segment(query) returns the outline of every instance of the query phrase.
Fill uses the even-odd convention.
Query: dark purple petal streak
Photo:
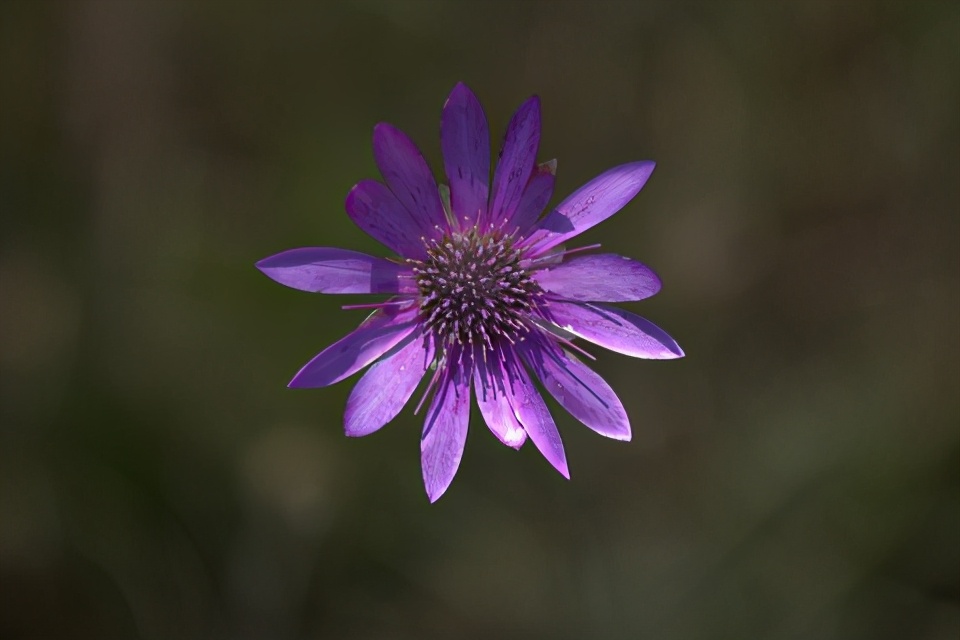
[[[441,124],[441,142],[445,171],[449,181],[452,210],[455,218],[463,228],[476,224],[487,208],[489,191],[490,159],[490,138],[487,120],[481,105],[471,90],[462,83],[458,83],[451,93],[443,109]]]
[[[387,185],[404,207],[412,214],[420,229],[425,229],[437,234],[447,226],[436,181],[418,148],[402,131],[387,123],[380,123],[374,128],[373,143],[375,161]]]
[[[511,218],[504,223],[503,228],[509,231],[516,228],[519,235],[524,235],[537,220],[543,212],[552,196],[555,184],[556,160],[539,165],[531,176],[516,209]]]
[[[322,247],[313,247],[288,250],[260,261],[256,266],[270,278],[289,287],[305,291],[332,294],[391,294],[416,292],[416,286],[409,268],[380,258],[372,257],[362,253],[342,249]]]
[[[347,214],[358,227],[396,253],[405,257],[420,258],[427,254],[421,238],[432,232],[424,220],[423,225],[403,206],[386,185],[371,179],[365,179],[353,187],[346,197],[345,207]]]
[[[496,224],[510,219],[520,203],[521,197],[535,166],[540,137],[540,102],[538,96],[533,96],[522,104],[509,123],[494,176],[492,196],[489,209],[489,223]]]
[[[649,321],[633,313],[605,305],[556,302],[550,304],[549,315],[552,322],[571,333],[605,348],[629,356],[648,359],[673,359],[683,357],[684,353],[677,343],[664,331]]]
[[[536,447],[552,466],[566,478],[570,477],[563,445],[558,430],[548,409],[540,394],[532,383],[527,373],[521,365],[512,368],[510,377],[505,386],[510,404],[516,417]]]
[[[417,328],[419,323],[416,319],[416,309],[412,308],[393,315],[388,314],[379,309],[355,330],[317,355],[300,370],[289,383],[288,387],[299,388],[324,387],[340,381],[370,364],[392,348]]]
[[[640,161],[619,166],[603,173],[570,195],[537,224],[536,230],[523,242],[540,254],[555,246],[582,233],[616,213],[640,191],[653,171],[656,163],[649,161]]]
[[[559,347],[541,341],[538,349],[529,344],[524,350],[524,357],[538,376],[546,389],[567,411],[588,427],[600,434],[618,440],[630,440],[631,434],[629,420],[618,397],[604,380],[575,357]]]

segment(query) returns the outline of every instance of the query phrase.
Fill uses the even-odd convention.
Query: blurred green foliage
[[[5,638],[677,638],[956,639],[960,630],[960,6],[955,2],[585,2],[307,2],[3,1],[0,13],[0,633]],[[633,443],[604,441],[556,409],[574,480],[565,482],[528,446],[518,453],[497,445],[475,416],[461,471],[445,498],[429,507],[420,482],[417,439],[422,419],[409,410],[383,431],[359,441],[342,437],[341,413],[350,384],[304,393],[284,386],[302,363],[357,323],[362,313],[339,311],[341,300],[285,290],[253,270],[255,260],[289,247],[328,244],[382,254],[343,214],[342,199],[355,181],[376,175],[369,146],[372,125],[386,119],[410,133],[439,169],[438,115],[446,93],[461,79],[478,92],[498,137],[515,107],[532,92],[543,99],[542,159],[559,158],[558,198],[610,166],[639,158],[659,161],[649,185],[625,210],[582,238],[653,265],[666,283],[660,296],[630,307],[671,331],[689,356],[662,364],[601,353],[596,367],[620,393],[635,426]]]

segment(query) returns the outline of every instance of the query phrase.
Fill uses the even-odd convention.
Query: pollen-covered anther
[[[428,257],[423,261],[410,260],[419,290],[421,315],[427,327],[433,331],[441,344],[475,345],[491,351],[501,338],[510,343],[518,342],[530,328],[527,318],[542,296],[542,290],[520,266],[521,252],[512,245],[512,236],[481,234],[474,228],[465,232],[448,234],[441,239],[425,241]]]

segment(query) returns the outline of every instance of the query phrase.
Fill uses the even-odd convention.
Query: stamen
[[[344,305],[340,308],[344,310],[371,309],[377,309],[406,304],[410,303],[411,299],[406,299],[404,300],[398,300],[375,303]]]
[[[543,262],[554,261],[562,257],[565,257],[573,254],[595,249],[600,248],[602,244],[594,244],[592,245],[584,246],[562,251],[547,254],[531,260],[522,262],[522,266],[527,268],[536,266]]]
[[[522,251],[513,246],[513,237],[502,234],[493,227],[489,233],[481,233],[476,226],[462,233],[452,232],[442,237],[423,241],[428,256],[422,261],[408,260],[420,291],[419,305],[424,323],[435,335],[437,344],[449,349],[456,345],[465,345],[458,351],[474,353],[486,360],[488,351],[494,352],[501,339],[506,344],[516,344],[530,329],[530,316],[544,296],[543,291],[522,265]]]

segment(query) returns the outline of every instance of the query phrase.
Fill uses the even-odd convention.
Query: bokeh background
[[[0,629],[3,638],[588,638],[957,639],[960,627],[960,3],[804,0],[796,2],[411,2],[294,3],[3,0],[0,9]],[[342,200],[355,181],[376,175],[369,143],[373,124],[385,119],[409,132],[439,169],[438,115],[446,94],[461,79],[479,93],[497,141],[517,104],[534,92],[543,99],[542,160],[559,157],[557,200],[609,166],[637,159],[657,159],[657,172],[633,204],[582,238],[653,265],[666,283],[660,296],[628,307],[668,329],[689,354],[678,362],[637,361],[603,352],[595,366],[622,396],[636,433],[629,445],[599,438],[553,405],[574,477],[564,481],[529,445],[518,453],[497,444],[475,416],[463,463],[450,492],[431,507],[421,485],[417,442],[422,419],[408,410],[391,426],[364,440],[345,439],[340,418],[351,383],[320,391],[290,391],[284,385],[302,364],[364,316],[339,310],[346,299],[303,294],[273,284],[252,267],[256,260],[292,246],[325,245],[384,251],[347,221]]]

